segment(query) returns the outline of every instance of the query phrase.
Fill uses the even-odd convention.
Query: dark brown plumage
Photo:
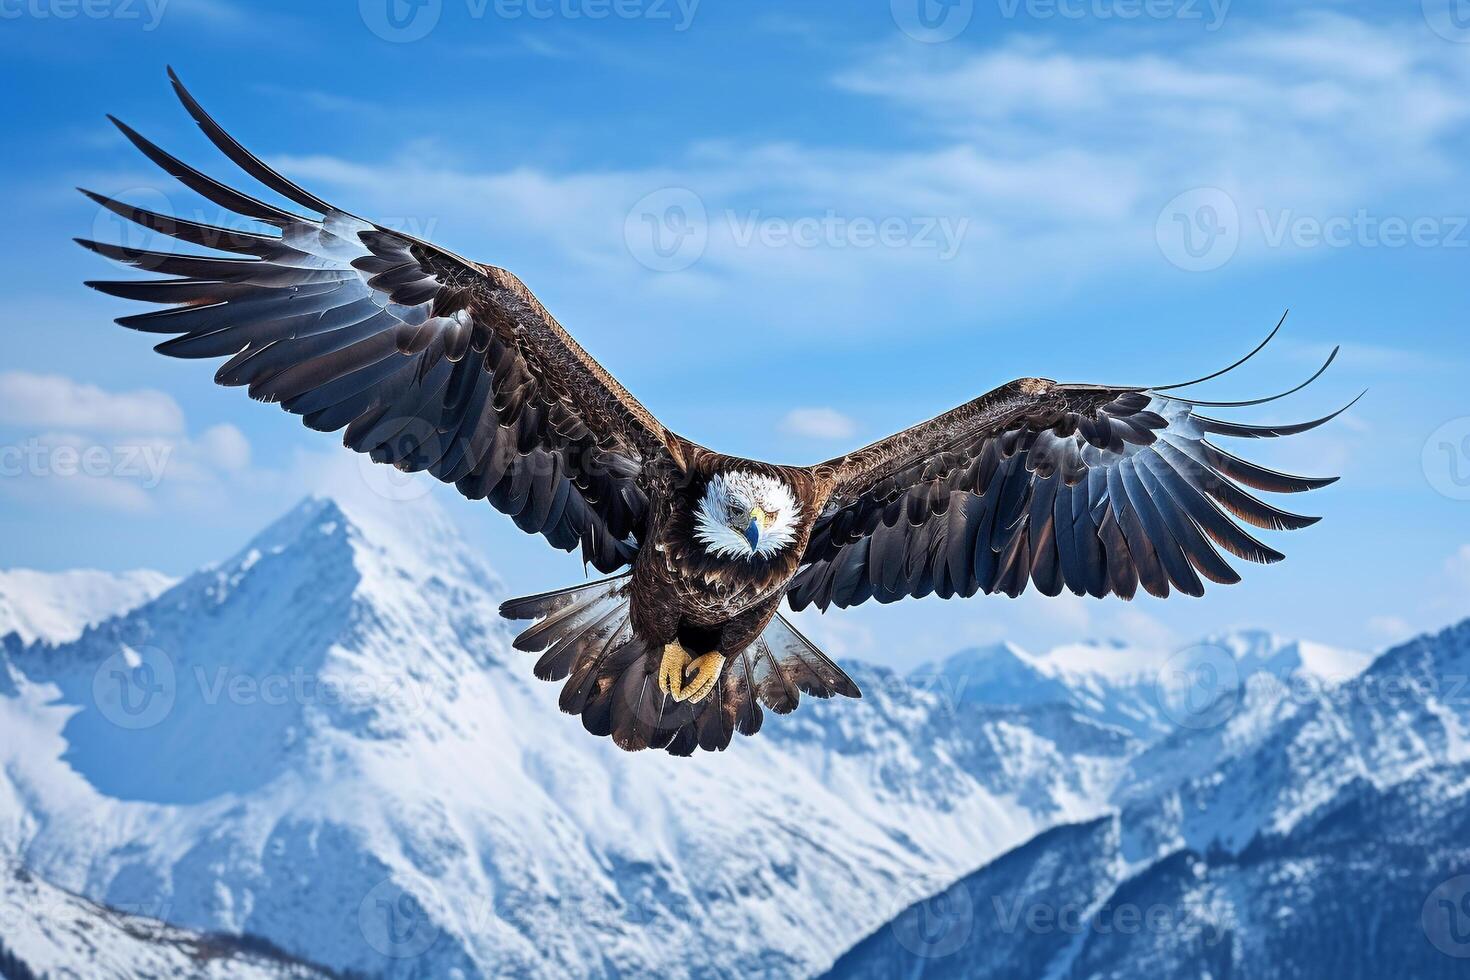
[[[165,172],[224,208],[279,230],[270,235],[186,221],[84,191],[99,205],[157,232],[225,255],[174,254],[81,240],[92,251],[167,278],[89,283],[111,295],[170,307],[119,319],[124,327],[167,336],[157,350],[184,358],[227,357],[215,379],[299,415],[311,429],[342,432],[346,446],[406,471],[424,471],[509,515],[519,526],[615,577],[503,605],[504,616],[539,621],[517,637],[516,647],[538,653],[536,676],[563,683],[560,706],[625,749],[718,750],[761,729],[765,711],[794,711],[802,695],[860,697],[852,679],[778,614],[784,598],[797,610],[928,595],[1019,594],[1031,583],[1044,594],[1203,594],[1203,579],[1228,584],[1240,578],[1216,549],[1263,564],[1282,558],[1236,522],[1282,531],[1315,522],[1264,503],[1245,489],[1296,493],[1330,483],[1264,470],[1213,445],[1210,436],[1265,438],[1301,433],[1332,418],[1291,426],[1249,426],[1195,414],[1197,402],[1154,388],[1066,385],[1035,378],[1013,382],[928,422],[816,467],[787,467],[721,455],[671,433],[575,342],[515,276],[338,210],[270,169],[220,128],[169,72],[178,96],[215,147],[267,188],[319,216],[301,216],[229,188],[166,153],[120,122],[121,132]]]

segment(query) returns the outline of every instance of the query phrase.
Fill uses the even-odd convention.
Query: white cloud
[[[899,151],[805,143],[700,142],[656,167],[559,172],[524,167],[486,174],[461,165],[455,147],[404,147],[390,160],[348,161],[322,155],[277,159],[288,174],[347,206],[469,255],[510,265],[599,354],[595,324],[615,322],[623,350],[654,342],[680,361],[707,347],[702,333],[685,329],[691,306],[733,323],[764,323],[779,309],[782,330],[829,335],[833,322],[853,337],[891,331],[919,304],[931,312],[926,331],[973,330],[1017,302],[1052,301],[1126,266],[1171,275],[1156,229],[1166,202],[1196,187],[1221,187],[1242,215],[1238,262],[1275,254],[1322,254],[1322,246],[1302,243],[1296,221],[1331,222],[1367,209],[1373,218],[1433,216],[1453,203],[1454,148],[1470,122],[1470,66],[1416,21],[1384,26],[1341,16],[1286,16],[1249,28],[1203,35],[1189,46],[1080,51],[1034,40],[999,40],[985,48],[904,45],[865,55],[833,78],[838,87],[897,110],[914,134]],[[633,205],[670,187],[692,190],[704,214],[693,219],[707,237],[697,262],[675,275],[641,267],[624,238]],[[814,247],[747,233],[748,216],[779,223],[835,217],[838,231],[820,233]],[[908,223],[909,234],[898,247],[852,245],[853,221]],[[953,248],[918,233],[924,222],[948,222]]]
[[[1445,573],[1462,596],[1465,591],[1470,591],[1470,543],[1462,546],[1444,562]]]
[[[67,429],[101,433],[159,434],[181,432],[184,426],[182,409],[169,395],[155,390],[138,390],[114,393],[55,374],[38,374],[20,371],[0,372],[0,424],[37,430],[50,429]]]
[[[249,466],[251,459],[251,447],[243,433],[235,426],[228,424],[220,424],[207,429],[198,436],[197,444],[202,454],[217,467],[229,471],[240,471]]]
[[[781,430],[789,434],[810,439],[829,440],[850,439],[857,433],[857,424],[852,418],[830,407],[809,407],[793,409],[785,415],[779,424]]]
[[[1243,250],[1269,243],[1268,230],[1284,214],[1327,220],[1372,207],[1394,191],[1444,179],[1455,169],[1455,140],[1470,118],[1466,62],[1414,21],[1380,27],[1340,16],[1301,16],[1244,31],[1204,36],[1188,48],[1085,54],[1031,38],[1011,40],[982,51],[935,53],[905,45],[837,75],[840,87],[887,101],[922,119],[926,128],[956,146],[970,180],[969,196],[1017,225],[1023,242],[1051,221],[1120,239],[1120,226],[1151,226],[1167,200],[1194,187],[1224,188],[1241,209]],[[1093,250],[1098,241],[1072,243]]]
[[[1369,617],[1366,623],[1367,628],[1371,635],[1381,643],[1388,644],[1398,643],[1411,637],[1416,631],[1408,621],[1401,617],[1393,615],[1376,615]]]
[[[156,391],[112,392],[62,376],[5,372],[0,379],[0,449],[0,492],[35,503],[62,503],[132,513],[146,512],[162,499],[171,505],[195,501],[217,502],[226,490],[245,488],[260,476],[250,472],[251,446],[242,432],[232,424],[215,425],[192,437],[187,433],[183,411],[171,397]]]

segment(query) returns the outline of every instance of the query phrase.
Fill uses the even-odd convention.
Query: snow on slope
[[[0,636],[15,632],[24,644],[40,641],[58,643],[76,640],[85,628],[132,609],[151,599],[174,584],[174,580],[158,572],[139,570],[116,574],[90,570],[49,573],[25,569],[0,570]]]
[[[860,703],[810,702],[718,756],[626,755],[555,709],[556,688],[531,677],[532,658],[510,650],[494,575],[462,547],[449,521],[424,501],[383,516],[318,498],[298,507],[231,560],[190,577],[148,603],[56,649],[13,654],[14,691],[0,702],[0,849],[64,887],[111,905],[167,908],[170,921],[198,930],[257,935],[330,968],[388,976],[551,976],[620,974],[786,976],[815,970],[935,882],[945,883],[1053,824],[1097,815],[1137,742],[1060,704],[1013,708],[950,700],[881,668],[855,668],[866,695]]]
[[[156,919],[110,909],[50,885],[18,865],[0,864],[0,947],[34,976],[58,980],[67,976],[92,980],[135,980],[139,978],[213,980],[327,980],[328,974],[265,949],[250,949],[226,937],[197,935],[165,924]]]
[[[1303,978],[1462,977],[1470,948],[1463,913],[1470,905],[1466,836],[1470,829],[1470,701],[1463,694],[1470,671],[1470,621],[1388,651],[1357,677],[1329,687],[1287,686],[1259,673],[1227,721],[1209,731],[1183,729],[1139,754],[1119,789],[1120,812],[1087,824],[1056,828],[910,907],[838,959],[833,977],[966,977],[1287,976]]]
[[[1148,742],[1211,721],[1208,708],[1215,698],[1239,696],[1251,679],[1263,674],[1281,683],[1320,688],[1338,684],[1360,673],[1372,659],[1364,654],[1280,637],[1265,631],[1244,630],[1209,637],[1183,650],[1171,651],[1131,645],[1116,640],[1069,643],[1037,656],[1011,642],[961,651],[939,662],[922,665],[908,675],[913,684],[931,686],[957,701],[1025,705],[1064,703],[1100,723],[1119,727]]]

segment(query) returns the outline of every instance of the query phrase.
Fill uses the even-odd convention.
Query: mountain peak
[[[1267,672],[1282,679],[1297,674],[1332,683],[1345,680],[1358,674],[1370,664],[1373,656],[1356,651],[1340,649],[1321,644],[1287,638],[1264,629],[1240,629],[1207,637],[1198,645],[1218,647],[1227,651],[1237,662],[1242,676],[1258,672]]]
[[[1049,703],[1067,703],[1071,692],[1063,684],[1039,668],[1031,655],[1016,644],[1004,641],[960,650],[940,661],[926,663],[909,672],[909,680],[925,684],[941,678],[954,698],[978,703],[1028,706]]]
[[[342,549],[343,554],[350,555],[358,574],[365,580],[384,578],[401,588],[405,581],[421,583],[433,579],[450,579],[498,592],[501,582],[488,565],[464,542],[462,532],[436,502],[429,498],[401,501],[365,497],[313,494],[307,496],[257,535],[216,571],[245,572],[264,556],[299,550]]]
[[[339,525],[350,524],[351,520],[335,497],[313,494],[305,497],[289,510],[255,535],[244,550],[274,551],[294,545],[310,532],[327,535],[333,533]]]

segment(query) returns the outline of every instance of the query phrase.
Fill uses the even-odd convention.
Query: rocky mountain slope
[[[26,569],[0,570],[0,637],[13,633],[22,645],[40,641],[58,643],[76,640],[85,628],[146,602],[174,584],[174,580],[158,572],[140,570],[117,574],[88,570],[49,573]]]
[[[1113,794],[1119,812],[1092,822],[1053,829],[949,887],[919,901],[843,955],[830,974],[835,977],[1128,977],[1134,976],[1463,977],[1470,954],[1470,740],[1470,696],[1470,625],[1469,621],[1433,637],[1424,637],[1386,653],[1361,675],[1335,687],[1281,683],[1268,674],[1255,675],[1223,724],[1206,730],[1180,730],[1137,755]]]
[[[0,975],[9,980],[114,977],[196,980],[328,980],[332,975],[254,942],[243,942],[231,937],[193,934],[150,917],[108,908],[54,887],[20,865],[0,866]]]

